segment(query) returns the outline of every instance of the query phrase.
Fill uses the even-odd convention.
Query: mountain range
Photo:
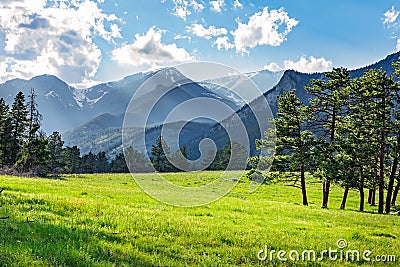
[[[122,150],[121,131],[125,112],[134,94],[145,81],[157,74],[157,71],[133,74],[119,81],[104,83],[85,89],[76,89],[53,75],[43,75],[35,77],[29,80],[17,79],[10,80],[0,85],[0,95],[10,106],[18,91],[22,91],[26,96],[33,87],[37,95],[36,99],[40,112],[43,116],[42,127],[45,132],[49,134],[54,131],[62,132],[66,145],[79,145],[83,154],[91,151],[96,152],[104,150],[110,158]],[[202,97],[221,101],[232,109],[245,124],[249,134],[252,154],[255,150],[254,139],[260,137],[261,133],[254,129],[255,118],[250,109],[242,100],[224,87],[218,86],[212,81],[190,82],[171,90],[163,102],[159,103],[146,131],[146,146],[143,150],[148,150],[158,137],[163,127],[162,123],[168,113],[177,105],[188,100]],[[244,74],[261,89],[260,97],[265,97],[274,115],[277,110],[276,96],[295,88],[298,97],[307,104],[310,99],[303,87],[313,79],[324,79],[324,73],[306,74],[291,70],[277,72],[261,71]],[[210,138],[214,140],[218,149],[222,148],[228,139],[220,124],[211,123],[212,122],[192,122],[186,125],[184,133],[180,137],[180,142],[187,144],[190,157],[195,158],[199,155],[198,144],[204,138]],[[360,77],[366,69],[375,68],[381,68],[389,74],[393,74],[391,63],[398,60],[400,53],[399,51],[372,65],[350,71],[351,77]],[[159,93],[155,90],[136,99],[138,108],[155,97]],[[170,73],[171,79],[184,78],[177,70]],[[221,77],[225,84],[235,83],[234,77]],[[259,100],[255,99],[251,106],[257,107]]]

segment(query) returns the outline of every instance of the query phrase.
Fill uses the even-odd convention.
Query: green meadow
[[[96,174],[94,175],[64,176],[56,179],[28,178],[0,176],[0,188],[4,188],[0,198],[0,266],[360,266],[397,266],[400,259],[400,215],[376,215],[377,208],[366,205],[366,212],[358,212],[358,191],[350,191],[346,210],[339,209],[343,191],[340,187],[333,186],[329,201],[329,209],[321,209],[321,182],[308,176],[307,187],[310,206],[301,206],[301,190],[283,183],[261,185],[254,193],[249,192],[249,181],[242,181],[228,194],[217,201],[203,206],[188,208],[176,207],[161,203],[144,193],[130,174]],[[345,239],[348,246],[341,251],[353,250],[364,251],[371,250],[370,261],[338,259],[332,262],[326,254],[322,261],[318,260],[321,251],[331,249],[340,251],[337,245],[338,239]],[[165,178],[178,185],[197,186],[218,177],[222,172],[168,173]],[[276,253],[269,257],[272,250],[287,250],[286,259],[291,250],[300,254],[300,261],[279,261]],[[313,250],[317,253],[317,260],[307,259],[301,260],[303,250]],[[398,262],[377,262],[378,257],[389,259],[392,254]],[[152,179],[153,174],[136,174],[142,179]],[[257,257],[265,255],[264,249],[268,256],[264,261]],[[237,177],[240,173],[232,172],[231,177]]]

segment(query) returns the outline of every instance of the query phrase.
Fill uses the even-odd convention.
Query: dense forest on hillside
[[[99,173],[128,173],[130,170],[134,172],[150,172],[154,171],[165,172],[177,172],[181,170],[168,161],[167,156],[176,157],[178,151],[173,154],[160,135],[151,151],[151,154],[147,157],[130,147],[122,153],[117,154],[115,158],[111,160],[106,157],[106,153],[102,151],[95,153],[90,152],[81,156],[80,149],[76,146],[65,146],[60,133],[54,132],[48,136],[41,130],[41,122],[42,118],[35,100],[35,90],[31,89],[27,102],[24,95],[21,91],[16,95],[11,108],[5,104],[4,99],[0,99],[0,162],[1,172],[5,174],[36,176],[42,176],[64,174]],[[225,169],[229,161],[231,144],[229,143],[221,150],[216,152],[216,157],[210,166],[204,166],[209,170],[216,170]],[[187,160],[188,156],[185,144],[179,151]]]

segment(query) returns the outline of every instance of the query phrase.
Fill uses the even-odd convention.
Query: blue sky
[[[400,1],[352,0],[329,1],[325,0],[270,0],[266,1],[224,0],[207,1],[197,0],[68,0],[61,1],[39,0],[0,0],[0,82],[15,78],[27,78],[42,74],[53,74],[76,86],[86,86],[103,81],[117,80],[127,75],[141,71],[193,61],[213,61],[226,64],[243,72],[260,70],[265,68],[270,70],[293,69],[305,72],[325,71],[338,66],[354,68],[371,64],[400,49],[400,19],[399,15]]]

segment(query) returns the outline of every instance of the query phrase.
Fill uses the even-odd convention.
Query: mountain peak
[[[59,82],[65,84],[67,83],[65,82],[56,76],[54,75],[44,74],[42,75],[36,76],[31,78],[29,81],[29,82],[40,81],[48,81]]]

